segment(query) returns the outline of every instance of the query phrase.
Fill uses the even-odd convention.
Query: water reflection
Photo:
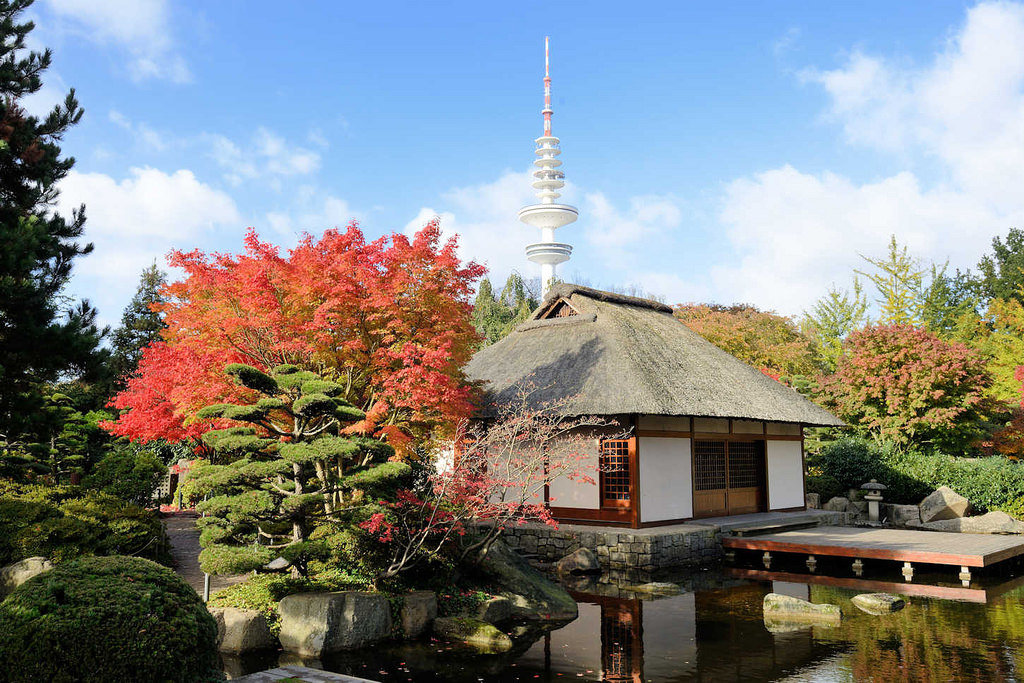
[[[579,619],[553,630],[522,625],[512,631],[516,649],[504,655],[476,656],[455,646],[434,642],[380,648],[302,663],[380,681],[564,681],[568,679],[638,683],[652,681],[761,681],[1020,680],[1024,671],[1024,589],[1019,578],[971,588],[976,593],[954,601],[914,594],[903,611],[880,617],[860,613],[848,600],[854,595],[878,588],[869,582],[853,585],[836,584],[837,578],[786,572],[757,572],[747,569],[725,569],[686,577],[672,577],[681,592],[673,595],[651,594],[631,589],[651,577],[615,576],[578,580],[569,587],[579,604]],[[837,627],[765,628],[761,604],[768,591],[784,593],[813,601],[840,604],[847,618]],[[264,658],[257,663],[235,662],[234,673],[264,669],[277,663]]]

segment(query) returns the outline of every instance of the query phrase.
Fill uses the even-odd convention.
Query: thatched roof
[[[571,412],[581,415],[639,414],[744,418],[822,426],[841,426],[845,423],[795,392],[705,340],[672,316],[672,309],[664,304],[563,283],[552,288],[539,308],[507,337],[477,353],[466,368],[471,380],[481,381],[489,404],[510,401],[524,383],[537,387],[531,399],[540,402],[572,397]],[[567,317],[543,318],[567,300],[578,314]]]

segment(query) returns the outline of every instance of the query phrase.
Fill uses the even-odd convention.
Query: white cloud
[[[668,197],[648,195],[629,198],[628,210],[621,211],[601,192],[585,193],[583,208],[587,226],[585,233],[586,239],[603,251],[605,256],[613,261],[620,257],[624,247],[642,245],[644,240],[679,228],[682,220],[682,214],[677,202]]]
[[[288,141],[266,128],[259,127],[247,145],[241,146],[224,135],[216,134],[204,134],[201,139],[208,149],[208,155],[225,170],[225,179],[234,186],[240,186],[244,181],[260,178],[272,180],[286,176],[309,175],[319,169],[321,158],[319,153]]]
[[[315,200],[309,190],[300,192],[301,205],[311,208],[294,214],[281,211],[268,212],[265,217],[269,227],[282,236],[294,237],[302,233],[318,234],[328,228],[342,228],[353,220],[358,220],[362,217],[343,199],[329,195]]]
[[[191,77],[187,64],[181,55],[177,53],[172,36],[169,6],[165,0],[49,0],[48,5],[55,15],[67,22],[66,28],[101,44],[112,44],[122,47],[130,57],[127,63],[128,72],[135,80],[164,79],[180,83],[189,81]]]
[[[115,323],[123,305],[134,290],[141,270],[155,260],[163,267],[165,253],[175,247],[190,248],[200,241],[208,241],[215,231],[226,229],[242,231],[241,218],[235,203],[229,196],[201,182],[188,170],[179,170],[170,174],[151,168],[132,168],[129,177],[119,181],[105,174],[70,172],[60,185],[59,210],[69,217],[71,209],[85,203],[87,217],[85,238],[95,244],[95,252],[76,263],[74,289],[96,302],[106,324]]]
[[[845,282],[858,262],[857,253],[879,254],[891,233],[918,255],[941,262],[950,257],[953,266],[973,266],[992,238],[1024,220],[1024,50],[1024,5],[986,2],[968,10],[964,24],[926,66],[907,66],[895,61],[855,51],[838,70],[804,70],[803,79],[821,85],[831,98],[829,117],[841,124],[847,142],[886,152],[899,152],[899,160],[928,170],[927,182],[911,169],[863,184],[834,173],[809,175],[787,165],[727,184],[719,217],[739,258],[737,264],[715,267],[712,277],[722,300],[746,300],[793,314],[810,305],[832,281]]]
[[[156,151],[163,151],[167,149],[169,145],[162,134],[144,123],[135,124],[129,119],[117,110],[111,110],[108,115],[109,120],[119,127],[131,133],[143,147]]]

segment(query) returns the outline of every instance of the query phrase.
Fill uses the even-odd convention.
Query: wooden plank
[[[727,537],[722,539],[723,547],[730,548],[870,559],[978,567],[985,567],[1019,555],[1024,555],[1024,542],[1016,538],[943,532],[835,527],[820,527],[810,530],[796,530],[745,538]]]
[[[776,581],[820,585],[851,589],[860,591],[893,593],[901,595],[956,600],[977,603],[986,603],[990,597],[987,590],[949,586],[881,581],[848,577],[839,577],[729,567],[725,570],[729,576],[761,581]]]

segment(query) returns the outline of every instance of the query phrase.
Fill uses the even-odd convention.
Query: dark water
[[[772,573],[750,564],[694,574],[652,577],[678,584],[678,595],[654,595],[629,591],[628,586],[649,577],[604,577],[575,580],[569,587],[579,603],[579,619],[556,628],[508,627],[517,647],[505,655],[477,656],[440,642],[381,647],[319,661],[304,661],[292,655],[273,653],[253,660],[225,660],[225,670],[235,675],[287,663],[302,664],[379,681],[880,681],[1011,681],[1024,679],[1024,580],[1007,575],[979,577],[965,590],[956,578],[956,567],[920,571],[908,589],[895,569],[878,568],[859,580],[841,566],[821,566],[813,577],[797,566],[774,567]],[[762,599],[769,592],[785,593],[816,602],[839,603],[845,615],[838,627],[767,628],[762,618]],[[848,601],[853,595],[879,590],[909,591],[906,608],[892,615],[872,616],[861,612]]]

